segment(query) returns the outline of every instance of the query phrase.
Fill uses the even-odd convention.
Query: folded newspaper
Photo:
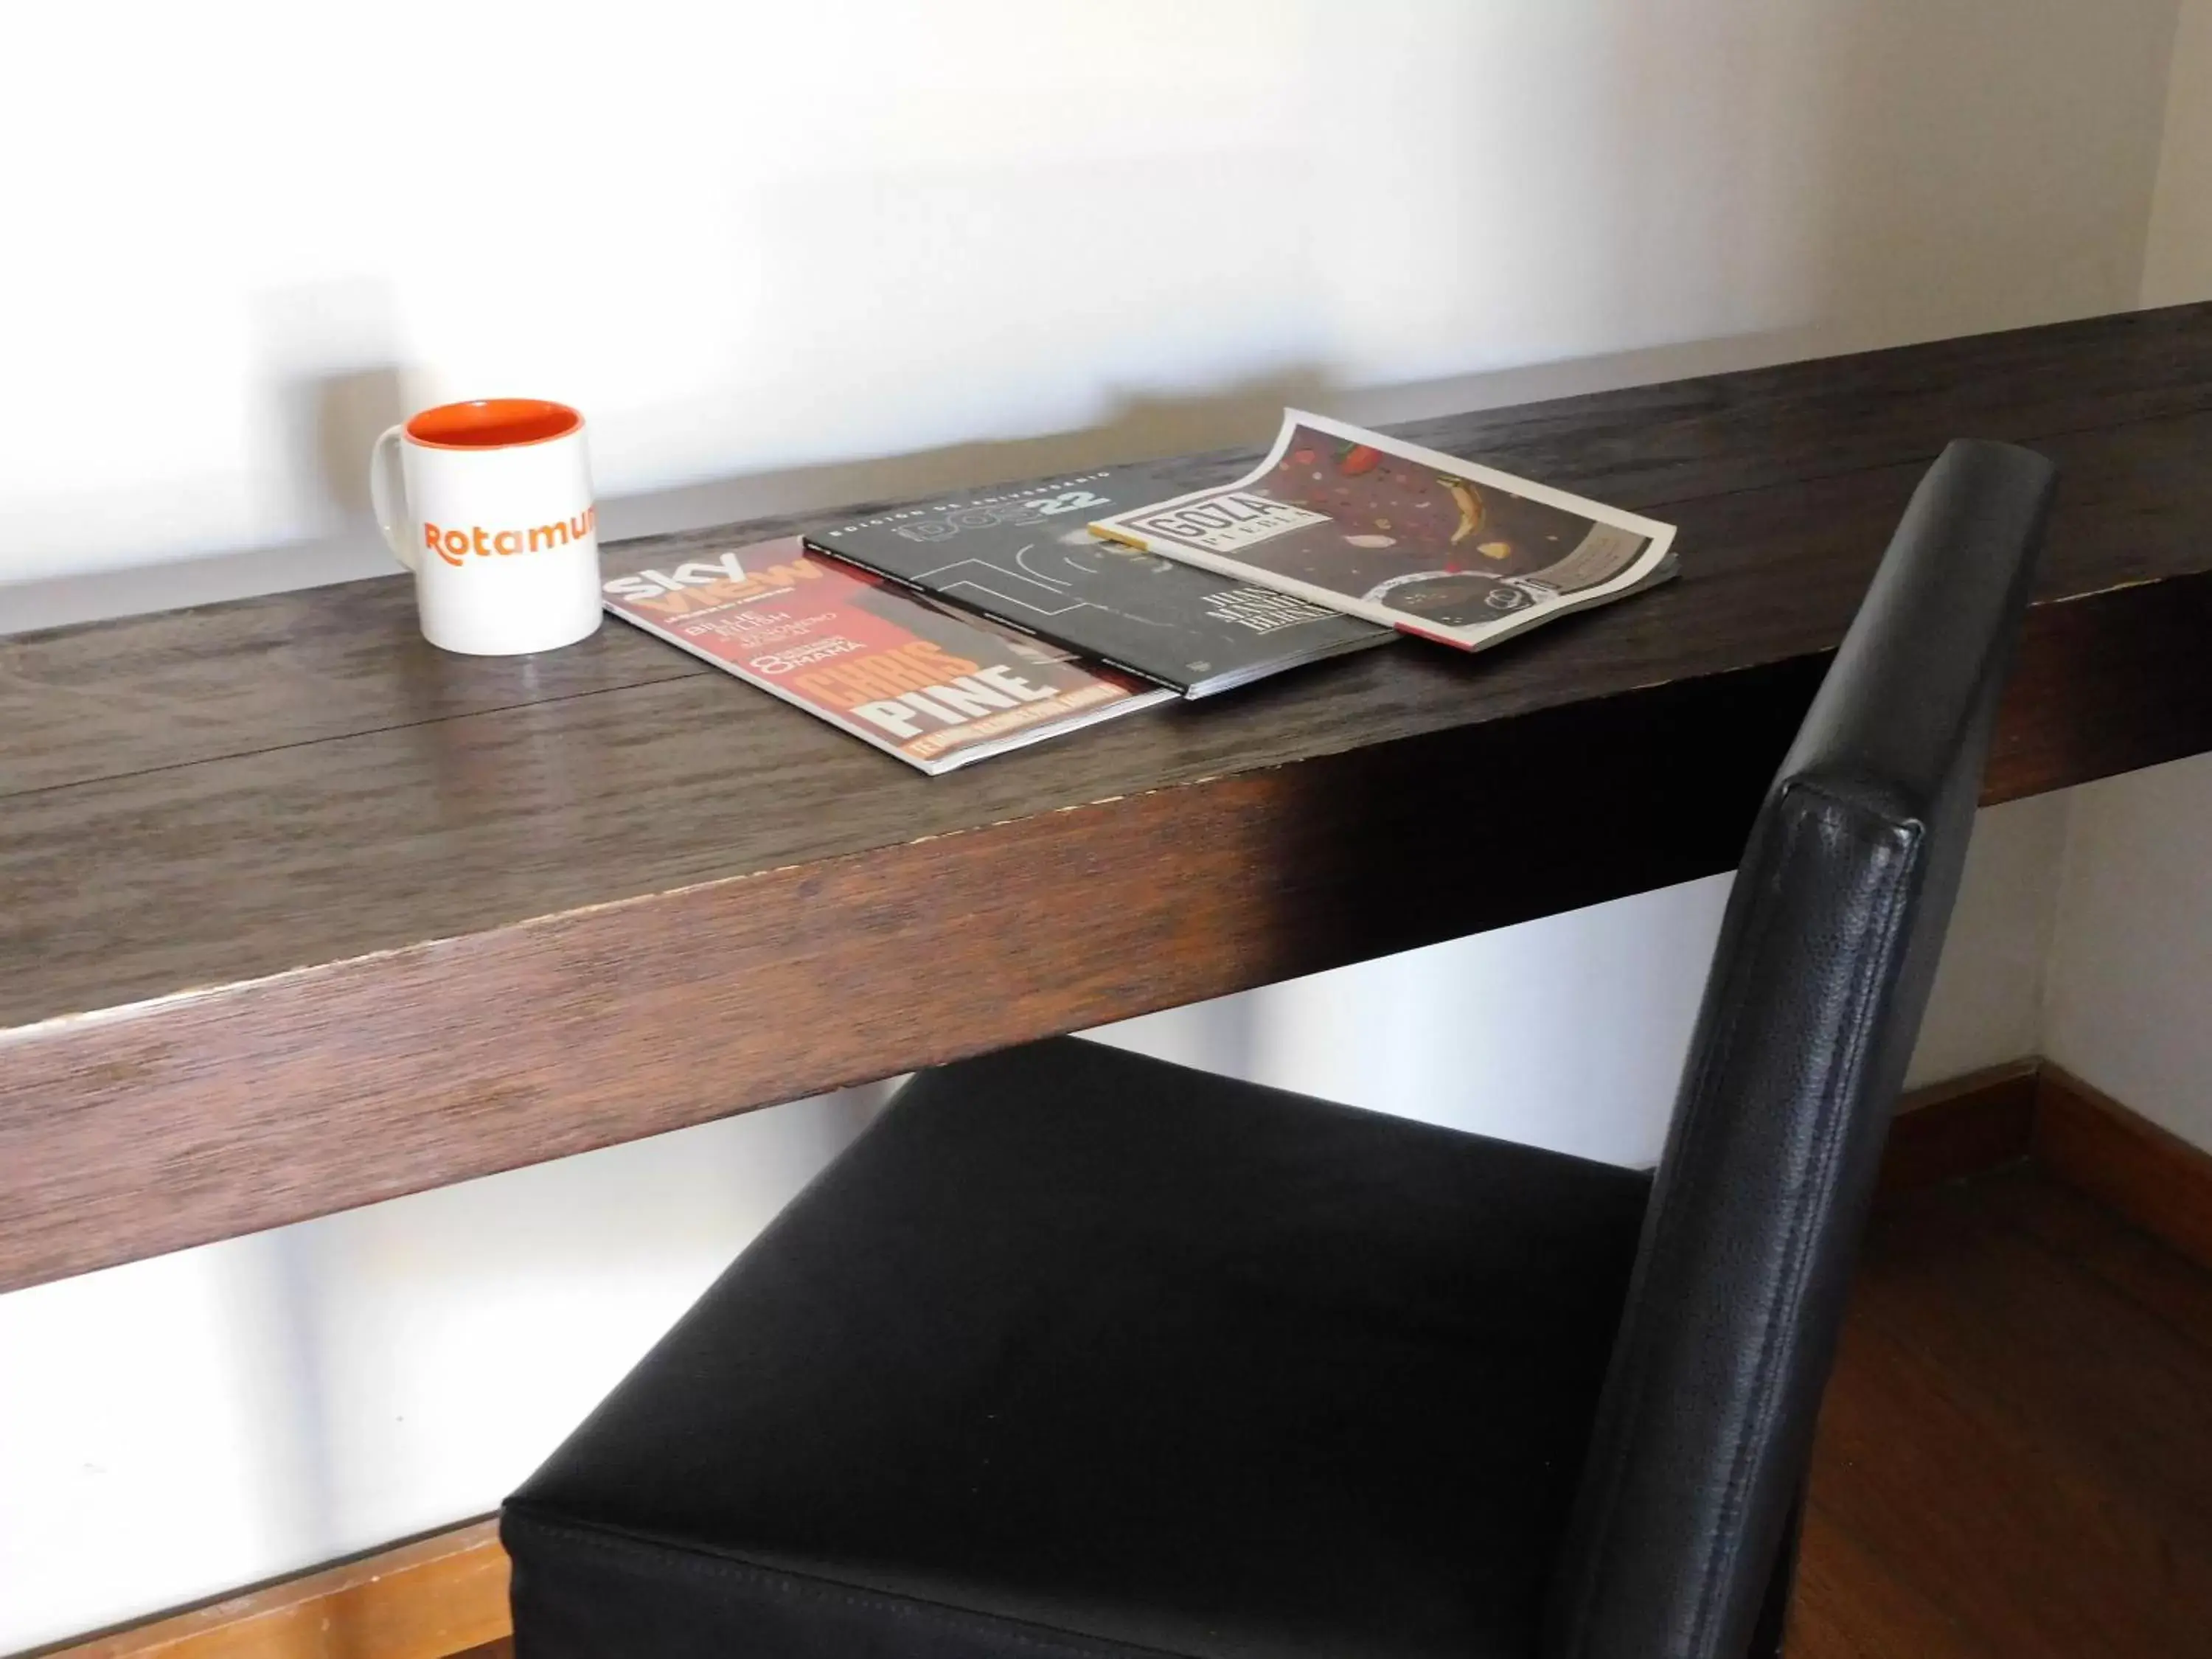
[[[1475,651],[1548,619],[1626,594],[1672,575],[1673,526],[1387,436],[1302,411],[1290,410],[1267,457],[1241,479],[1092,521],[1093,533],[1464,649]]]

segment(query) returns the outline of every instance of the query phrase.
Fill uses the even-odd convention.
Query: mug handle
[[[380,434],[373,447],[369,465],[369,487],[374,514],[388,546],[399,562],[412,572],[420,569],[405,517],[404,481],[395,489],[387,486],[392,471],[386,458],[405,434],[404,425],[393,425]]]

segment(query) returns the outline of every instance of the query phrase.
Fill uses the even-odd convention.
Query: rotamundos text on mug
[[[489,530],[479,525],[463,529],[446,529],[428,521],[423,524],[424,546],[449,564],[459,568],[471,556],[498,556],[547,550],[580,540],[592,533],[596,525],[596,506],[567,520],[519,529]]]

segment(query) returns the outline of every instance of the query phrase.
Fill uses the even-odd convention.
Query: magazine
[[[932,775],[1170,699],[1170,691],[1079,663],[1068,653],[810,553],[793,537],[687,558],[668,568],[639,568],[603,580],[606,610]]]
[[[1156,501],[1169,489],[1161,469],[1123,467],[1090,471],[1046,483],[878,514],[808,536],[811,547],[1170,687],[1187,698],[1209,696],[1295,666],[1389,641],[1390,631],[1264,586],[1237,581],[1090,534],[1085,521],[1117,507]]]
[[[1462,649],[1476,650],[1555,617],[1644,587],[1671,574],[1674,527],[1328,418],[1290,410],[1267,459],[1237,481],[1093,520],[1095,534],[1257,583]]]

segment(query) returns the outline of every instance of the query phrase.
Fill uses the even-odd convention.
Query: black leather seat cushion
[[[505,1516],[523,1659],[687,1655],[793,1659],[1146,1653],[1474,1659],[1535,1652],[1547,1578],[1573,1492],[1650,1187],[1644,1175],[1244,1085],[1065,1038],[925,1073],[758,1240],[516,1497]]]

